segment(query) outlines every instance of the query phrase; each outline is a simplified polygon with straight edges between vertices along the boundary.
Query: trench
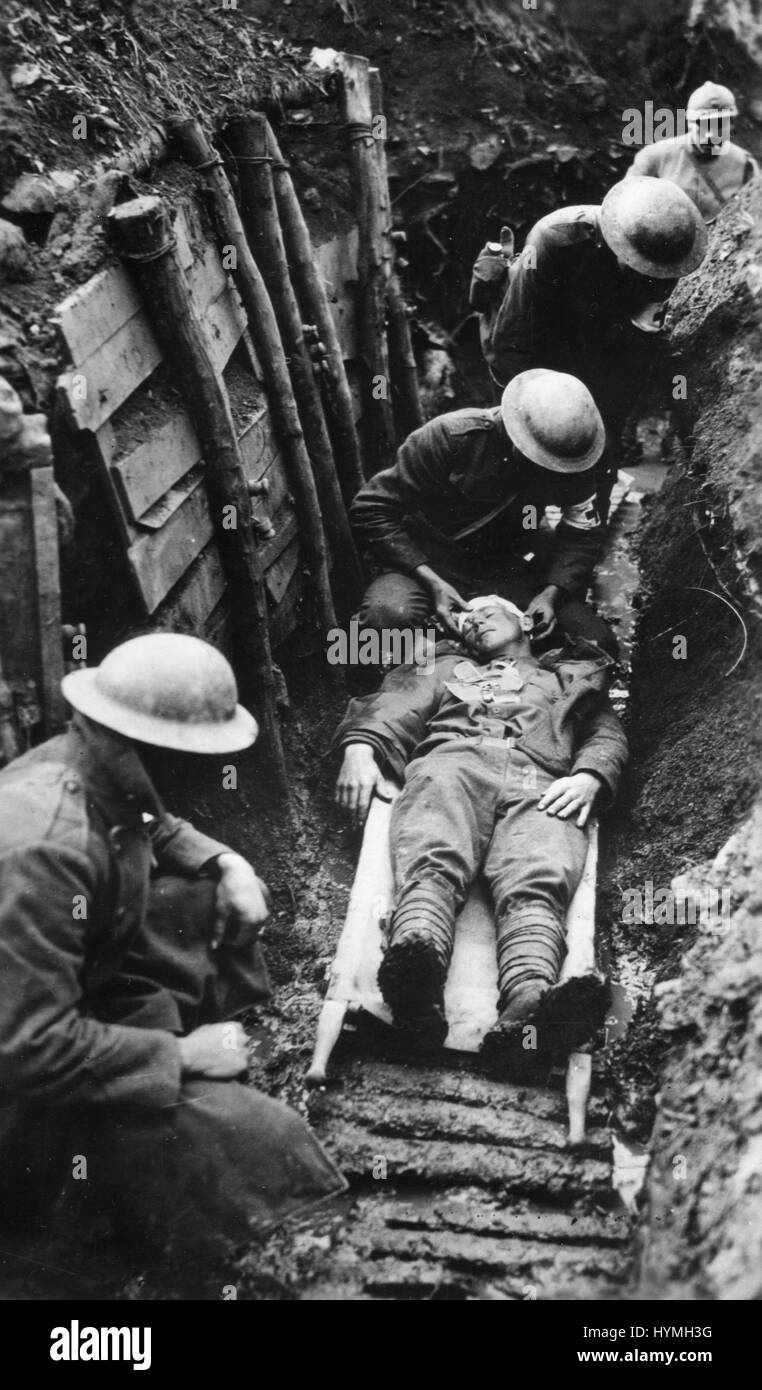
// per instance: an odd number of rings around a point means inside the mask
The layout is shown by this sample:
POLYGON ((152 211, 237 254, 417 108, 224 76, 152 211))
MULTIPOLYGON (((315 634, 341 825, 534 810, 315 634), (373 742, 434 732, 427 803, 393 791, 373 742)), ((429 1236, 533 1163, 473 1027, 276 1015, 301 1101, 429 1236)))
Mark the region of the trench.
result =
MULTIPOLYGON (((323 1300, 413 1301, 575 1299, 619 1298, 632 1286, 635 1210, 646 1167, 643 1141, 629 1137, 614 1122, 615 1101, 609 1072, 611 1051, 626 1044, 627 1026, 650 983, 631 967, 620 977, 616 950, 605 920, 598 925, 599 951, 612 983, 612 999, 603 1034, 596 1040, 585 1146, 569 1149, 563 1071, 551 1072, 544 1087, 519 1086, 484 1076, 477 1058, 450 1053, 423 1066, 390 1050, 383 1027, 356 1015, 335 1053, 329 1086, 303 1096, 310 1120, 350 1181, 349 1208, 302 1229, 293 1244, 276 1237, 266 1255, 286 1297, 323 1300)), ((643 496, 656 496, 666 474, 658 420, 642 427, 643 454, 637 477, 622 473, 607 547, 597 578, 593 600, 617 631, 621 649, 621 676, 614 696, 625 718, 636 638, 636 612, 631 603, 641 585, 634 545, 641 521, 643 496)), ((603 872, 616 873, 615 859, 603 872)))
MULTIPOLYGON (((475 1059, 456 1057, 423 1066, 389 1052, 388 1041, 360 1017, 345 1033, 334 1056, 332 1085, 316 1093, 303 1087, 326 975, 343 917, 359 844, 331 808, 333 766, 326 754, 340 702, 319 680, 319 659, 296 643, 281 654, 292 707, 283 727, 300 821, 296 834, 279 822, 256 752, 242 760, 243 808, 233 811, 208 782, 178 768, 178 808, 247 854, 271 882, 275 907, 267 935, 276 1002, 251 1024, 252 1082, 292 1103, 308 1118, 349 1179, 349 1192, 341 1204, 277 1233, 262 1247, 241 1252, 235 1275, 239 1298, 390 1301, 621 1299, 637 1296, 643 1240, 646 1162, 664 1163, 672 1142, 658 1119, 664 1043, 656 1018, 653 990, 678 975, 692 934, 631 933, 621 923, 621 890, 650 874, 660 881, 716 852, 752 804, 759 779, 743 765, 743 740, 734 732, 724 775, 702 743, 706 777, 718 791, 707 808, 701 768, 693 770, 683 804, 671 809, 655 760, 691 754, 683 730, 692 672, 683 673, 683 686, 665 686, 662 631, 674 623, 668 604, 676 578, 714 587, 717 571, 729 585, 726 507, 703 491, 718 525, 711 532, 705 512, 691 520, 703 477, 691 478, 690 436, 667 439, 663 418, 646 413, 622 469, 632 478, 624 489, 596 581, 595 600, 618 634, 624 658, 617 697, 632 737, 633 757, 619 809, 607 820, 599 877, 598 947, 612 982, 612 1005, 595 1054, 586 1146, 568 1149, 563 1075, 554 1073, 542 1089, 486 1080, 475 1059)), ((440 147, 428 148, 429 129, 414 136, 425 153, 402 149, 392 183, 408 233, 408 293, 415 305, 414 335, 429 412, 491 402, 474 330, 463 304, 465 267, 503 209, 521 233, 557 202, 595 201, 617 174, 619 160, 603 150, 601 117, 590 118, 576 95, 544 125, 530 104, 529 116, 548 140, 570 140, 571 156, 524 160, 523 137, 499 157, 508 168, 499 201, 483 171, 466 164, 443 120, 440 147)), ((186 1291, 184 1280, 155 1270, 131 1269, 102 1245, 101 1232, 81 1240, 71 1232, 61 1248, 4 1252, 13 1287, 49 1296, 173 1297, 186 1291)), ((580 35, 603 51, 615 35, 619 50, 600 59, 617 100, 628 92, 655 37, 624 40, 603 4, 574 6, 580 35)), ((712 617, 708 626, 721 644, 722 667, 715 670, 698 635, 696 642, 707 670, 695 678, 699 698, 727 713, 730 687, 722 674, 737 653, 735 632, 712 617)), ((636 21, 648 25, 663 17, 670 49, 660 57, 665 91, 675 88, 684 5, 642 3, 636 21)), ((291 128, 287 136, 309 178, 325 193, 331 168, 313 152, 324 134, 291 128)), ((219 1279, 189 1276, 188 1291, 219 1298, 219 1279)), ((392 105, 408 91, 389 58, 392 105)), ((743 689, 735 716, 737 727, 752 699, 743 689)), ((296 5, 282 17, 284 30, 298 22, 296 5)), ((699 712, 687 733, 703 730, 699 712)))
MULTIPOLYGON (((597 576, 594 600, 618 633, 623 659, 617 697, 634 749, 619 807, 607 820, 599 876, 598 948, 612 985, 610 1012, 596 1047, 587 1146, 580 1152, 567 1150, 563 1076, 554 1073, 543 1090, 485 1081, 473 1058, 422 1067, 387 1052, 384 1039, 361 1019, 341 1040, 330 1088, 300 1095, 311 1121, 350 1179, 349 1207, 312 1225, 293 1242, 279 1238, 265 1257, 283 1297, 324 1300, 624 1300, 670 1289, 669 1280, 646 1275, 655 1224, 669 1225, 664 1204, 676 1200, 663 1172, 681 1138, 673 1141, 675 1106, 691 1128, 701 1124, 700 1105, 689 1120, 668 1057, 670 1038, 661 1029, 657 998, 681 972, 684 952, 702 940, 700 930, 634 931, 622 925, 622 891, 649 879, 667 885, 684 868, 712 858, 743 819, 759 786, 753 766, 745 767, 737 735, 751 696, 741 692, 719 799, 709 792, 717 760, 707 754, 714 706, 727 702, 731 684, 720 685, 740 651, 734 621, 683 602, 688 587, 726 593, 729 526, 726 501, 715 493, 696 522, 693 511, 705 481, 693 465, 690 427, 645 404, 621 467, 629 477, 597 576), (664 633, 686 629, 698 658, 676 687, 665 658, 664 633), (691 721, 701 754, 689 774, 674 763, 692 758, 691 735, 685 738, 686 708, 693 704, 691 721), (675 805, 668 806, 670 779, 676 777, 675 805)), ((451 353, 452 375, 435 371, 434 397, 440 410, 490 402, 475 337, 460 303, 449 310, 448 329, 419 338, 424 364, 444 346, 451 353)), ((450 268, 432 267, 427 228, 409 233, 410 286, 420 303, 446 314, 450 268)), ((454 232, 452 261, 483 238, 484 210, 468 172, 457 185, 462 204, 447 215, 454 232)), ((674 1265, 701 1261, 689 1194, 674 1265)), ((568 183, 560 183, 559 202, 570 201, 568 183)))

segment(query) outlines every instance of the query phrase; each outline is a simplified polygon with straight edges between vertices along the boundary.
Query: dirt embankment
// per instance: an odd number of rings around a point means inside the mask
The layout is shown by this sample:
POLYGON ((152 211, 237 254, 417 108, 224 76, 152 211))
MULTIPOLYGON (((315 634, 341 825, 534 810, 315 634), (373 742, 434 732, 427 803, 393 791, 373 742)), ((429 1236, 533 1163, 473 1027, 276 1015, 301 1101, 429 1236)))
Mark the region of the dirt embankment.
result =
POLYGON ((620 1055, 620 1118, 631 1133, 645 1135, 656 1107, 643 1237, 644 1297, 759 1298, 759 1189, 762 1184, 762 1089, 759 1080, 762 1004, 762 881, 760 877, 762 751, 759 712, 762 695, 762 612, 757 585, 762 549, 762 276, 760 272, 762 189, 757 182, 718 221, 705 265, 674 296, 674 382, 684 375, 687 395, 677 418, 676 461, 665 488, 652 505, 639 546, 644 591, 632 690, 630 774, 610 851, 612 868, 608 900, 618 959, 633 961, 656 981, 656 1000, 641 1008, 620 1055), (704 906, 717 908, 711 920, 681 923, 677 899, 667 897, 676 874, 704 891, 704 906), (622 921, 634 889, 642 894, 640 921, 622 921), (734 832, 733 847, 711 871, 710 865, 734 832), (648 911, 648 883, 656 909, 648 911))

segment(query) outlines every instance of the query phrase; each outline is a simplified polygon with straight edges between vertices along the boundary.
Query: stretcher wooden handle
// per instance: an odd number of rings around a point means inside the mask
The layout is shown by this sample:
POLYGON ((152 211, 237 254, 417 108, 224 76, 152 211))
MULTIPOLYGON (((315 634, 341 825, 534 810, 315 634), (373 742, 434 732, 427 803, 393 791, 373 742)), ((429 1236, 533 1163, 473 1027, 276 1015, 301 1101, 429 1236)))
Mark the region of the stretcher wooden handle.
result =
POLYGON ((347 1009, 352 997, 358 961, 362 951, 369 915, 379 920, 390 910, 393 894, 393 882, 389 852, 389 825, 393 803, 399 793, 399 786, 383 778, 374 791, 364 829, 362 846, 344 924, 331 973, 327 995, 320 1014, 312 1060, 306 1079, 308 1086, 325 1085, 327 1066, 333 1049, 340 1035, 347 1009))

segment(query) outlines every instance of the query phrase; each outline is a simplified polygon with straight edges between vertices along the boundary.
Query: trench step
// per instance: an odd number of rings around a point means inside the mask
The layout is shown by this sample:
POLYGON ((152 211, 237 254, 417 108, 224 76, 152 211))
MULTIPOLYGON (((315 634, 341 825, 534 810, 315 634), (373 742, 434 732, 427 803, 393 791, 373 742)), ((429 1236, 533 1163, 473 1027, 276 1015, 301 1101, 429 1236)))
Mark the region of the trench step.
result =
POLYGON ((570 1247, 560 1244, 492 1237, 464 1232, 454 1232, 442 1229, 428 1233, 393 1229, 382 1226, 374 1230, 355 1229, 353 1247, 361 1257, 370 1260, 392 1257, 396 1260, 426 1261, 442 1269, 492 1276, 511 1276, 528 1279, 535 1283, 545 1283, 543 1276, 586 1277, 610 1276, 620 1267, 621 1259, 618 1251, 605 1246, 587 1245, 570 1247))
POLYGON ((527 1151, 482 1143, 453 1142, 441 1139, 422 1141, 369 1134, 367 1129, 340 1119, 332 1122, 327 1136, 332 1156, 348 1178, 363 1182, 386 1180, 393 1182, 423 1180, 435 1186, 466 1185, 499 1189, 504 1192, 516 1192, 556 1201, 595 1195, 606 1205, 614 1204, 610 1164, 595 1158, 582 1158, 575 1152, 551 1152, 541 1149, 533 1150, 531 1162, 527 1162, 527 1151))
MULTIPOLYGON (((366 1059, 362 1063, 358 1061, 342 1067, 340 1075, 342 1087, 323 1093, 332 1097, 354 1094, 360 1091, 406 1096, 501 1111, 511 1111, 566 1122, 566 1104, 562 1084, 558 1092, 538 1087, 522 1086, 489 1078, 471 1069, 456 1070, 450 1065, 442 1069, 370 1062, 366 1059)), ((589 1101, 587 1112, 590 1123, 605 1124, 611 1109, 610 1103, 605 1095, 592 1094, 589 1101)), ((472 1057, 468 1063, 469 1068, 475 1067, 472 1057)))
MULTIPOLYGON (((499 1148, 562 1151, 566 1149, 566 1126, 555 1120, 517 1109, 477 1107, 431 1098, 406 1095, 355 1095, 339 1097, 327 1095, 311 1114, 313 1123, 345 1117, 381 1139, 394 1138, 430 1142, 440 1140, 456 1145, 477 1143, 499 1148)), ((607 1157, 611 1147, 610 1135, 603 1129, 589 1129, 586 1151, 600 1158, 607 1157)))
MULTIPOLYGON (((543 1210, 539 1205, 513 1204, 509 1206, 481 1191, 465 1191, 439 1198, 422 1198, 408 1204, 403 1201, 368 1204, 368 1221, 384 1222, 388 1228, 417 1230, 422 1232, 448 1230, 502 1238, 506 1237, 542 1242, 554 1242, 570 1245, 607 1245, 615 1247, 625 1244, 630 1237, 631 1223, 623 1212, 598 1210, 586 1213, 549 1209, 543 1210)), ((357 1210, 358 1221, 366 1219, 361 1201, 357 1210)))

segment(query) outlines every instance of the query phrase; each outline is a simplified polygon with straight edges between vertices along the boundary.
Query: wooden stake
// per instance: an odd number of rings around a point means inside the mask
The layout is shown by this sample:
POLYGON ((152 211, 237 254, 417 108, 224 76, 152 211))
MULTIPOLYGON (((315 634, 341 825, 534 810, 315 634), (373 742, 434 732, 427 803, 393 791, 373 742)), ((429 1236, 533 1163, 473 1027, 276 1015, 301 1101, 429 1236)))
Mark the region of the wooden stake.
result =
MULTIPOLYGON (((389 189, 385 139, 379 130, 374 139, 378 185, 378 197, 383 227, 383 262, 386 274, 386 300, 388 312, 388 342, 394 398, 400 443, 411 432, 424 424, 424 417, 419 394, 417 368, 411 340, 410 327, 404 294, 394 264, 394 244, 392 238, 392 216, 389 189)), ((369 88, 374 121, 383 115, 383 91, 379 69, 371 67, 369 71, 369 88)))
POLYGON ((340 106, 346 128, 359 234, 358 270, 359 286, 358 309, 362 355, 366 374, 364 408, 367 438, 373 472, 392 465, 396 449, 396 442, 390 386, 390 370, 386 331, 386 270, 383 209, 380 205, 368 63, 366 58, 344 53, 339 55, 339 65, 342 75, 340 106))
POLYGON ((290 790, 276 707, 276 689, 270 648, 266 592, 253 534, 251 508, 236 432, 225 387, 210 362, 203 330, 197 317, 177 250, 167 207, 158 196, 142 196, 113 208, 107 220, 115 250, 127 261, 139 282, 157 339, 181 389, 198 434, 206 466, 206 479, 219 547, 229 586, 231 609, 242 667, 249 683, 256 677, 256 690, 269 752, 274 760, 280 793, 290 801, 290 790))
POLYGON ((45 731, 48 737, 64 729, 66 721, 66 705, 60 686, 64 671, 63 659, 58 528, 53 467, 33 467, 29 473, 32 520, 35 555, 40 661, 40 689, 45 731))
POLYGON ((235 279, 246 311, 251 335, 262 369, 266 391, 277 435, 283 449, 302 535, 315 588, 319 622, 326 632, 337 625, 329 578, 328 551, 315 482, 293 393, 287 364, 273 307, 266 287, 252 254, 229 181, 221 162, 198 122, 192 119, 177 119, 167 124, 187 160, 196 168, 200 168, 209 191, 219 239, 233 248, 235 255, 235 279))
POLYGON ((310 234, 286 164, 269 123, 266 129, 276 199, 289 267, 305 322, 315 323, 319 339, 326 347, 324 383, 332 422, 337 469, 345 501, 348 505, 365 481, 360 444, 355 423, 353 401, 345 369, 341 346, 323 282, 316 267, 310 234))
POLYGON ((348 616, 362 592, 363 578, 339 482, 313 364, 304 337, 302 318, 291 282, 275 196, 265 116, 258 112, 233 121, 226 129, 225 141, 237 161, 242 220, 248 235, 248 239, 270 295, 290 369, 292 383, 320 497, 324 526, 333 554, 336 574, 335 595, 343 616, 348 616))

